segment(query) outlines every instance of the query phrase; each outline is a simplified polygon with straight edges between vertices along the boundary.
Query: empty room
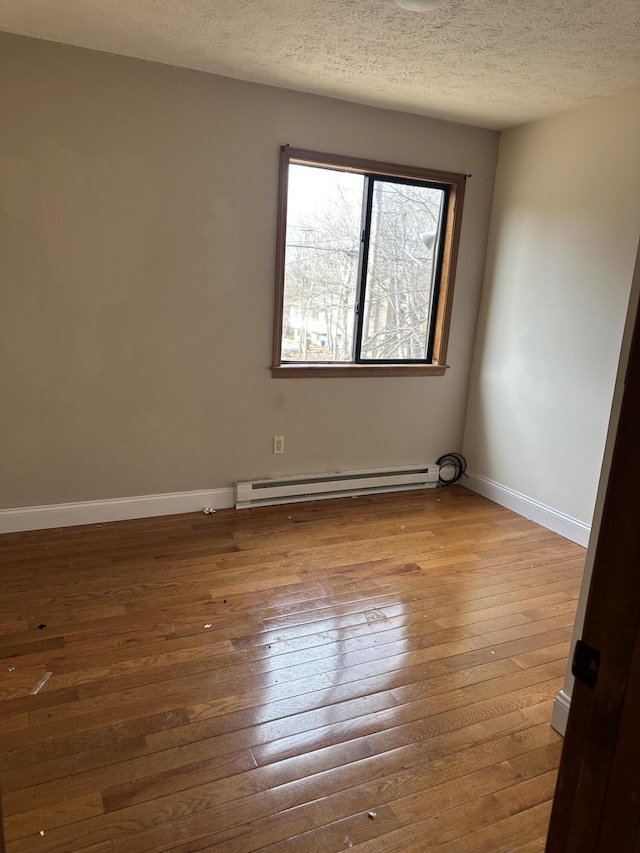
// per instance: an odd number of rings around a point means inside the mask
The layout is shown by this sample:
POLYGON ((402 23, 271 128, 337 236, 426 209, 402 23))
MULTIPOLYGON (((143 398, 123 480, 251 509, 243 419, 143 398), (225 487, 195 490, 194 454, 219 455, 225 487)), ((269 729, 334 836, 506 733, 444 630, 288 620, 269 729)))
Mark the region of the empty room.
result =
POLYGON ((361 853, 603 853, 639 850, 640 611, 637 424, 640 413, 640 7, 636 0, 357 0, 233 2, 229 0, 2 0, 0 11, 0 850, 9 853, 328 853, 356 848, 361 853))

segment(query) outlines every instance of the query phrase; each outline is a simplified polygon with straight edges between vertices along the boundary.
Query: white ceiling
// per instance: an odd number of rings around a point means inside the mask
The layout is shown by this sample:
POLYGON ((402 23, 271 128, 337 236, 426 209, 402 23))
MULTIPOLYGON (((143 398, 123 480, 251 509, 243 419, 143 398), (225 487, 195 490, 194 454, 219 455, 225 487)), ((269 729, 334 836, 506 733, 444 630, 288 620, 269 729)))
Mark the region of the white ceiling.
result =
POLYGON ((594 101, 620 95, 640 87, 640 0, 452 0, 440 10, 419 14, 403 10, 389 0, 0 0, 0 29, 16 33, 303 91, 500 129, 594 101))

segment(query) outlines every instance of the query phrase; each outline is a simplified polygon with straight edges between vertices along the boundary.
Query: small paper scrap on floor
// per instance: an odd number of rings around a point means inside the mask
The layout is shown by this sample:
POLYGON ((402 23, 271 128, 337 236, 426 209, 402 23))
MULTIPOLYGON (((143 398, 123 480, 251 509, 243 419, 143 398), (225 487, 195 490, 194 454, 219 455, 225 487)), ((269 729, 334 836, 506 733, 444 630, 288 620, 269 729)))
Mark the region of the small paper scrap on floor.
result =
POLYGON ((39 832, 40 836, 44 836, 45 835, 45 831, 44 830, 40 830, 39 832))
POLYGON ((206 623, 204 626, 205 629, 210 629, 212 627, 212 623, 206 623))
POLYGON ((52 672, 46 672, 36 684, 31 691, 31 695, 35 695, 35 694, 39 693, 46 684, 52 675, 52 672))
POLYGON ((372 820, 373 820, 376 818, 377 814, 375 811, 369 811, 368 813, 368 817, 372 820))
POLYGON ((345 836, 345 842, 348 848, 352 848, 353 847, 353 843, 349 837, 350 836, 345 836))

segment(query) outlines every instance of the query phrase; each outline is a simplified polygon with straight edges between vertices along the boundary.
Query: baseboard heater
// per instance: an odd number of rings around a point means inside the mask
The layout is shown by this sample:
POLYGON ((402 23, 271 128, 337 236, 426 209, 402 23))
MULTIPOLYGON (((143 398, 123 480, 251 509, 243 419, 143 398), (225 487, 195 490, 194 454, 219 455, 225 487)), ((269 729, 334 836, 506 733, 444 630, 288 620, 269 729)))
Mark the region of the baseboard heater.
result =
POLYGON ((437 486, 439 475, 439 466, 432 464, 420 466, 374 469, 359 471, 351 471, 329 474, 296 476, 240 482, 236 483, 236 509, 322 499, 429 488, 437 486))

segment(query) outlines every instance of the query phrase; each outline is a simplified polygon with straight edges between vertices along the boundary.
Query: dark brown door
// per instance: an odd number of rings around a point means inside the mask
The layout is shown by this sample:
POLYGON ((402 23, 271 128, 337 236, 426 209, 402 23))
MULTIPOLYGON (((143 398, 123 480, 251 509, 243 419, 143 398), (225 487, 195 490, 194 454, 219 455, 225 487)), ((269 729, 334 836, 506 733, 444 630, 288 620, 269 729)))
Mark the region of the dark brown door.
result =
POLYGON ((613 853, 640 852, 640 326, 640 319, 636 317, 620 418, 598 541, 583 633, 584 643, 601 654, 595 687, 591 687, 577 680, 574 689, 547 842, 546 853, 613 853))

